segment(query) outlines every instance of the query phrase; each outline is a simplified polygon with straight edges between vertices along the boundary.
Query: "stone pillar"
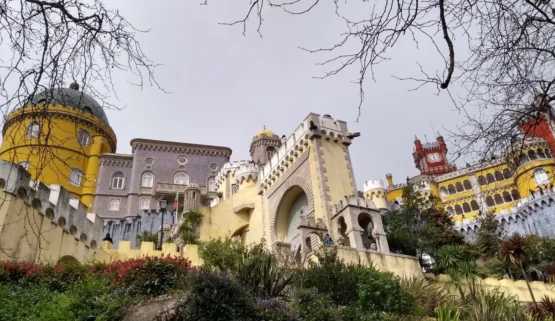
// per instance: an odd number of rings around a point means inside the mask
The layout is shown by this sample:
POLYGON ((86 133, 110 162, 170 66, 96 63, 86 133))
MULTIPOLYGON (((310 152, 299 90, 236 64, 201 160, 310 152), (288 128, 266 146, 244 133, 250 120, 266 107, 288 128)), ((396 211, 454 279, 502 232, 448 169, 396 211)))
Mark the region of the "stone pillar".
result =
POLYGON ((374 227, 372 234, 376 241, 377 246, 379 252, 386 253, 390 253, 385 231, 383 227, 383 223, 381 218, 381 214, 377 212, 373 212, 369 215, 371 215, 372 223, 374 227))

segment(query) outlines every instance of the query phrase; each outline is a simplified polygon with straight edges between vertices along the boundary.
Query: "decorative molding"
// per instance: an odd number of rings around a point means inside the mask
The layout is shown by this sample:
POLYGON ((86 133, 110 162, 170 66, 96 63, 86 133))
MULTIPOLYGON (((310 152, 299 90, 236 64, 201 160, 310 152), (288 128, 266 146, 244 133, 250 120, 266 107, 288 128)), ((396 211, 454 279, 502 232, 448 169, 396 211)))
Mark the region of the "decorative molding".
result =
POLYGON ((203 155, 224 157, 229 158, 232 153, 232 150, 226 147, 193 144, 164 141, 160 141, 141 139, 134 139, 131 141, 132 151, 139 150, 158 151, 194 155, 203 155))

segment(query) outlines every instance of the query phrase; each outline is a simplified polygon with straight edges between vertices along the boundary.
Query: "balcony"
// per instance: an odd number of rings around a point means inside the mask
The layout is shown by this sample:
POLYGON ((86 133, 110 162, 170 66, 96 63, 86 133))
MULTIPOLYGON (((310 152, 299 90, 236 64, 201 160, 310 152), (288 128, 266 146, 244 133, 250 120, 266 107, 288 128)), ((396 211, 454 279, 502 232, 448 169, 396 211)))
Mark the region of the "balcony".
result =
MULTIPOLYGON (((155 191, 157 193, 168 193, 173 194, 179 192, 180 194, 185 192, 185 191, 188 187, 188 185, 175 184, 167 183, 157 183, 155 191)), ((216 195, 216 192, 212 192, 208 193, 207 188, 206 186, 199 186, 199 187, 201 191, 201 195, 216 195)))

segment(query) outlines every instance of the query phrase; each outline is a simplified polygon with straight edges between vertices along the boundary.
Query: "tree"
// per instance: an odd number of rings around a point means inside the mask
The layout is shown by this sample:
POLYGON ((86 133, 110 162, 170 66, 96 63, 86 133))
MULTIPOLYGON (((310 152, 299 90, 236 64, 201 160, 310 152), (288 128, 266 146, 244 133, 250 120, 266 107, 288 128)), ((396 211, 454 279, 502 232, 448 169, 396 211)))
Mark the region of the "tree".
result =
MULTIPOLYGON (((79 83, 82 91, 90 95, 105 108, 118 108, 109 98, 117 95, 113 76, 125 72, 129 83, 141 87, 147 82, 160 88, 153 74, 158 65, 146 56, 137 37, 139 33, 149 32, 137 29, 117 10, 108 8, 99 0, 82 1, 78 0, 0 0, 0 45, 5 50, 0 65, 0 109, 5 118, 12 110, 25 106, 29 108, 24 111, 32 115, 32 119, 42 125, 35 145, 22 141, 21 134, 3 136, 4 141, 11 141, 16 145, 26 144, 30 148, 29 155, 35 155, 41 162, 32 166, 34 173, 32 180, 39 178, 44 169, 51 165, 53 158, 70 169, 70 159, 83 159, 80 154, 74 155, 60 155, 52 150, 49 145, 65 145, 67 137, 55 137, 52 129, 58 125, 46 111, 53 97, 51 90, 57 90, 67 86, 73 81, 79 83), (35 104, 37 98, 45 100, 35 104), (47 93, 43 98, 40 93, 47 93)), ((23 207, 21 211, 22 220, 25 220, 25 238, 32 234, 38 239, 38 247, 47 240, 40 233, 37 222, 31 221, 26 213, 27 207, 23 207)), ((69 173, 63 168, 56 168, 59 182, 69 180, 69 173)), ((23 161, 11 158, 10 162, 17 163, 23 161)))
POLYGON ((183 222, 179 228, 179 236, 184 243, 185 244, 196 244, 198 240, 198 228, 202 225, 204 216, 202 213, 194 211, 189 211, 183 214, 185 218, 183 222))
POLYGON ((500 245, 504 234, 504 229, 499 220, 497 220, 495 212, 488 212, 476 217, 477 223, 479 227, 476 233, 477 237, 476 241, 476 245, 481 251, 484 255, 490 258, 496 257, 499 252, 500 245))
POLYGON ((453 229, 453 223, 449 216, 441 206, 438 198, 432 195, 427 196, 418 191, 413 184, 409 184, 403 188, 402 203, 399 210, 394 210, 386 212, 383 218, 390 250, 395 253, 417 256, 421 257, 425 253, 434 257, 438 249, 445 245, 456 244, 464 244, 463 237, 453 229))
POLYGON ((522 272, 532 299, 535 306, 537 307, 537 303, 534 296, 533 292, 530 286, 529 280, 526 272, 523 263, 527 256, 526 249, 526 239, 522 236, 518 234, 515 234, 508 239, 504 240, 501 244, 500 251, 500 257, 508 263, 520 267, 522 272))
MULTIPOLYGON (((429 84, 438 91, 449 90, 455 83, 465 90, 463 94, 448 93, 460 114, 465 118, 464 124, 453 133, 460 155, 486 159, 503 152, 517 140, 522 138, 521 125, 523 121, 534 121, 544 117, 553 119, 550 111, 545 104, 555 100, 555 75, 550 71, 555 63, 555 38, 551 36, 555 30, 555 3, 547 0, 496 0, 488 1, 466 0, 373 0, 354 2, 334 0, 332 9, 338 18, 345 22, 345 29, 338 42, 319 48, 302 48, 307 52, 328 55, 319 64, 327 69, 320 78, 332 77, 353 67, 359 69, 355 80, 360 92, 359 117, 364 99, 364 83, 368 78, 375 80, 374 67, 389 59, 389 55, 404 39, 414 42, 415 48, 435 52, 438 59, 436 70, 421 65, 416 60, 422 75, 398 75, 399 80, 414 81, 416 89, 429 84)), ((287 14, 302 16, 328 3, 320 0, 247 0, 236 4, 244 7, 244 14, 221 24, 231 26, 239 26, 244 35, 251 27, 261 33, 264 15, 270 10, 280 10, 287 14)), ((217 0, 205 0, 204 4, 212 3, 217 0)))

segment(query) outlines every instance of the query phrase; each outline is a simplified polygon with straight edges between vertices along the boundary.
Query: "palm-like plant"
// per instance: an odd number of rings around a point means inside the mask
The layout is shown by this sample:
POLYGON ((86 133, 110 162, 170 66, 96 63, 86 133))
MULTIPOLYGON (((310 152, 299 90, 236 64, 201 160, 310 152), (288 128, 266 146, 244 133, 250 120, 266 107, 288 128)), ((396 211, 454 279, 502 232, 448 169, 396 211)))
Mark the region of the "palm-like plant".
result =
POLYGON ((137 238, 137 245, 140 246, 142 242, 153 242, 155 245, 158 241, 158 236, 157 234, 153 234, 146 231, 142 232, 144 233, 138 235, 137 238))
POLYGON ((182 224, 179 228, 179 236, 185 244, 196 244, 198 240, 198 234, 197 236, 198 228, 202 225, 204 216, 202 213, 194 211, 190 211, 184 214, 185 218, 182 224))
POLYGON ((472 260, 460 245, 446 245, 438 250, 436 258, 436 268, 450 276, 452 284, 458 289, 462 299, 465 299, 465 294, 463 290, 463 285, 467 281, 469 291, 471 296, 474 297, 476 292, 476 281, 479 277, 478 272, 478 266, 475 260, 472 260))
POLYGON ((526 271, 525 271, 523 263, 527 255, 525 250, 526 242, 525 238, 519 234, 515 234, 507 240, 505 240, 501 243, 500 250, 500 255, 503 260, 508 263, 520 267, 525 279, 528 288, 533 302, 536 307, 537 305, 526 271))

